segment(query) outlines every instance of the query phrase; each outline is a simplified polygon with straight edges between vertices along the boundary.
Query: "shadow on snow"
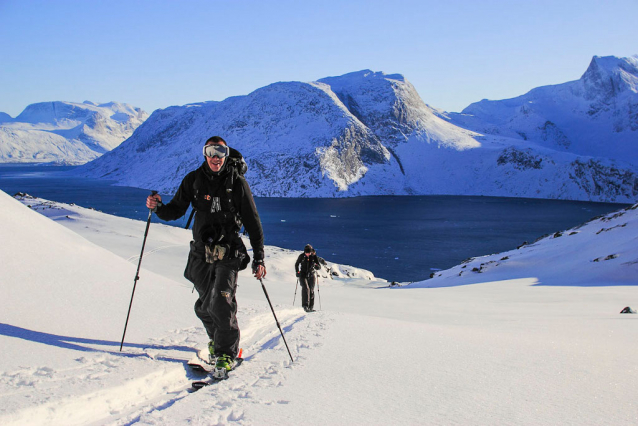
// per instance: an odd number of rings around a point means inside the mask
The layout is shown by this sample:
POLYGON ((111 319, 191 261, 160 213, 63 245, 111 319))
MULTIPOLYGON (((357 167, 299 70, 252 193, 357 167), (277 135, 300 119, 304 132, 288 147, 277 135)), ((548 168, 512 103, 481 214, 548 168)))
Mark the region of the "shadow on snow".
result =
MULTIPOLYGON (((58 335, 49 333, 31 330, 15 326, 8 324, 0 323, 0 336, 4 336, 16 338, 56 347, 84 352, 90 352, 103 353, 132 358, 145 357, 157 360, 172 362, 185 363, 187 360, 160 356, 154 357, 145 352, 141 353, 127 353, 119 351, 120 342, 58 335), (118 348, 118 350, 106 350, 92 347, 87 345, 110 346, 118 348)), ((132 343, 128 343, 124 346, 145 350, 149 349, 156 350, 171 350, 191 352, 197 352, 197 349, 185 346, 170 345, 170 346, 150 344, 148 345, 132 343)))

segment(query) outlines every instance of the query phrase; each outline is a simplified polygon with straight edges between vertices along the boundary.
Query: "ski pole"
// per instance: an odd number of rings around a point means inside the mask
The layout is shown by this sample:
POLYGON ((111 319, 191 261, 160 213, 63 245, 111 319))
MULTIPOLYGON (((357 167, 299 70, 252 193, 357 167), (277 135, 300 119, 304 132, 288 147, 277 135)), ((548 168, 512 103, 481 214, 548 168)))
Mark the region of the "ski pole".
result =
MULTIPOLYGON (((139 279, 139 273, 146 241, 150 224, 151 223, 152 211, 150 208, 146 226, 140 257, 137 268, 136 274, 134 280, 134 284, 130 302, 121 343, 120 350, 121 352, 123 345, 125 336, 130 315, 132 304, 137 282, 139 279)), ((151 195, 156 195, 158 191, 152 191, 151 195)))
POLYGON ((286 347, 292 362, 294 362, 293 358, 290 351, 283 332, 279 322, 277 318, 273 307, 266 289, 262 279, 260 278, 259 280, 261 283, 262 288, 269 304, 277 325, 281 334, 281 335, 286 347))
POLYGON ((299 278, 297 278, 296 284, 294 297, 293 300, 293 306, 294 306, 296 298, 297 288, 297 287, 299 283, 299 278))
POLYGON ((317 284, 317 288, 318 296, 319 300, 320 310, 322 310, 321 303, 320 291, 319 282, 319 274, 316 275, 317 284))

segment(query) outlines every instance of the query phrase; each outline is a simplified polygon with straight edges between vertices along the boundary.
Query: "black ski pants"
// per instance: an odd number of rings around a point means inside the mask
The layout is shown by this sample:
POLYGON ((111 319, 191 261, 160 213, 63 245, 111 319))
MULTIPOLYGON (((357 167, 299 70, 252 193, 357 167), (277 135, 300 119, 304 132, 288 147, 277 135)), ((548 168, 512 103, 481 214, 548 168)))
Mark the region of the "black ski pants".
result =
POLYGON ((313 272, 312 274, 306 277, 302 275, 299 279, 301 285, 302 291, 302 307, 306 308, 311 310, 314 309, 314 291, 316 280, 316 276, 313 272))
POLYGON ((205 248, 203 243, 191 242, 191 249, 184 276, 194 284, 199 296, 194 308, 196 314, 203 324, 210 339, 214 340, 216 355, 226 354, 234 358, 238 355, 240 332, 236 316, 237 310, 237 305, 235 297, 237 285, 238 272, 242 259, 234 258, 227 258, 211 263, 207 263, 205 257, 205 248))

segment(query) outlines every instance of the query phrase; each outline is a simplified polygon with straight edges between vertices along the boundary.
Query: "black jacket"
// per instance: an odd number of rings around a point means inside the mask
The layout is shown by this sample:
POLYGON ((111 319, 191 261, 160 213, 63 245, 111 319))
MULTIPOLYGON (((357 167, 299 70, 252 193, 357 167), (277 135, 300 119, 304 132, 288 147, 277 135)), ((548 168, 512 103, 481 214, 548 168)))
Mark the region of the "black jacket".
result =
POLYGON ((315 253, 310 255, 311 256, 307 256, 303 252, 298 258, 295 264, 295 270, 299 276, 307 277, 314 273, 314 270, 320 269, 320 266, 318 258, 315 253))
POLYGON ((193 237, 196 242, 205 242, 209 238, 216 242, 228 244, 234 249, 243 244, 238 233, 241 227, 242 223, 248 233, 255 260, 264 260, 264 237, 260 219, 251 191, 246 180, 227 164, 218 174, 214 174, 210 169, 206 161, 198 169, 191 172, 183 179, 176 194, 169 203, 158 207, 156 213, 161 220, 174 220, 183 216, 191 203, 196 211, 193 227, 193 237))

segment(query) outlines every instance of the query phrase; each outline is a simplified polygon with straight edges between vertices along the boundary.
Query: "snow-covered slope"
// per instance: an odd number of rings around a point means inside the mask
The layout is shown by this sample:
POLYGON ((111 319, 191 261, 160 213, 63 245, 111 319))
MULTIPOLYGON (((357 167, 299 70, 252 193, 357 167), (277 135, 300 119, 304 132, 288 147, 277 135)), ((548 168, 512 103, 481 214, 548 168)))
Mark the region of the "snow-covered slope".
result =
POLYGON ((452 122, 479 132, 522 139, 556 150, 586 156, 601 157, 638 165, 638 57, 619 58, 615 57, 594 57, 584 75, 578 80, 561 84, 536 88, 524 95, 511 99, 495 101, 484 100, 470 105, 459 114, 450 114, 452 122))
POLYGON ((318 286, 321 311, 309 314, 292 304, 296 282, 293 267, 297 253, 272 247, 266 247, 268 273, 265 283, 295 360, 291 363, 259 284, 246 270, 240 273, 237 299, 245 360, 230 379, 192 394, 187 391, 191 380, 202 378, 186 368, 186 363, 208 340, 192 310, 195 297, 182 275, 188 249, 189 230, 151 224, 123 352, 118 351, 146 223, 106 215, 93 210, 25 197, 19 203, 0 191, 0 302, 0 347, 0 421, 1 425, 240 424, 316 425, 391 424, 636 424, 638 377, 634 363, 638 344, 635 335, 636 315, 619 315, 623 306, 637 307, 636 280, 638 273, 638 207, 604 217, 558 237, 553 236, 510 254, 498 267, 482 258, 482 274, 460 266, 424 283, 394 288, 359 269, 334 265, 343 275, 331 280, 324 270, 318 286))
POLYGON ((116 147, 131 135, 134 131, 148 116, 146 112, 126 104, 112 102, 100 105, 87 101, 83 103, 59 102, 38 103, 30 105, 15 119, 0 120, 0 162, 8 163, 33 162, 48 162, 72 164, 82 164, 94 159, 116 147))
POLYGON ((536 285, 575 286, 595 286, 638 285, 638 203, 629 208, 593 219, 586 223, 571 229, 561 231, 545 236, 530 244, 523 244, 517 249, 509 252, 469 259, 462 264, 450 269, 433 274, 434 279, 414 285, 439 287, 447 285, 458 285, 469 282, 518 278, 534 278, 536 285), (535 270, 532 277, 526 276, 531 270, 535 270))
POLYGON ((244 96, 230 98, 220 102, 208 102, 158 110, 126 141, 116 149, 78 171, 85 176, 114 179, 121 184, 173 193, 184 175, 202 162, 201 145, 211 135, 220 135, 244 154, 249 165, 248 178, 256 195, 298 197, 331 197, 384 194, 444 194, 536 197, 621 202, 633 202, 638 194, 636 167, 608 157, 602 141, 599 153, 588 152, 586 156, 522 138, 516 134, 484 134, 453 124, 447 115, 426 105, 411 84, 401 75, 366 70, 308 83, 292 82, 276 83, 244 96))

